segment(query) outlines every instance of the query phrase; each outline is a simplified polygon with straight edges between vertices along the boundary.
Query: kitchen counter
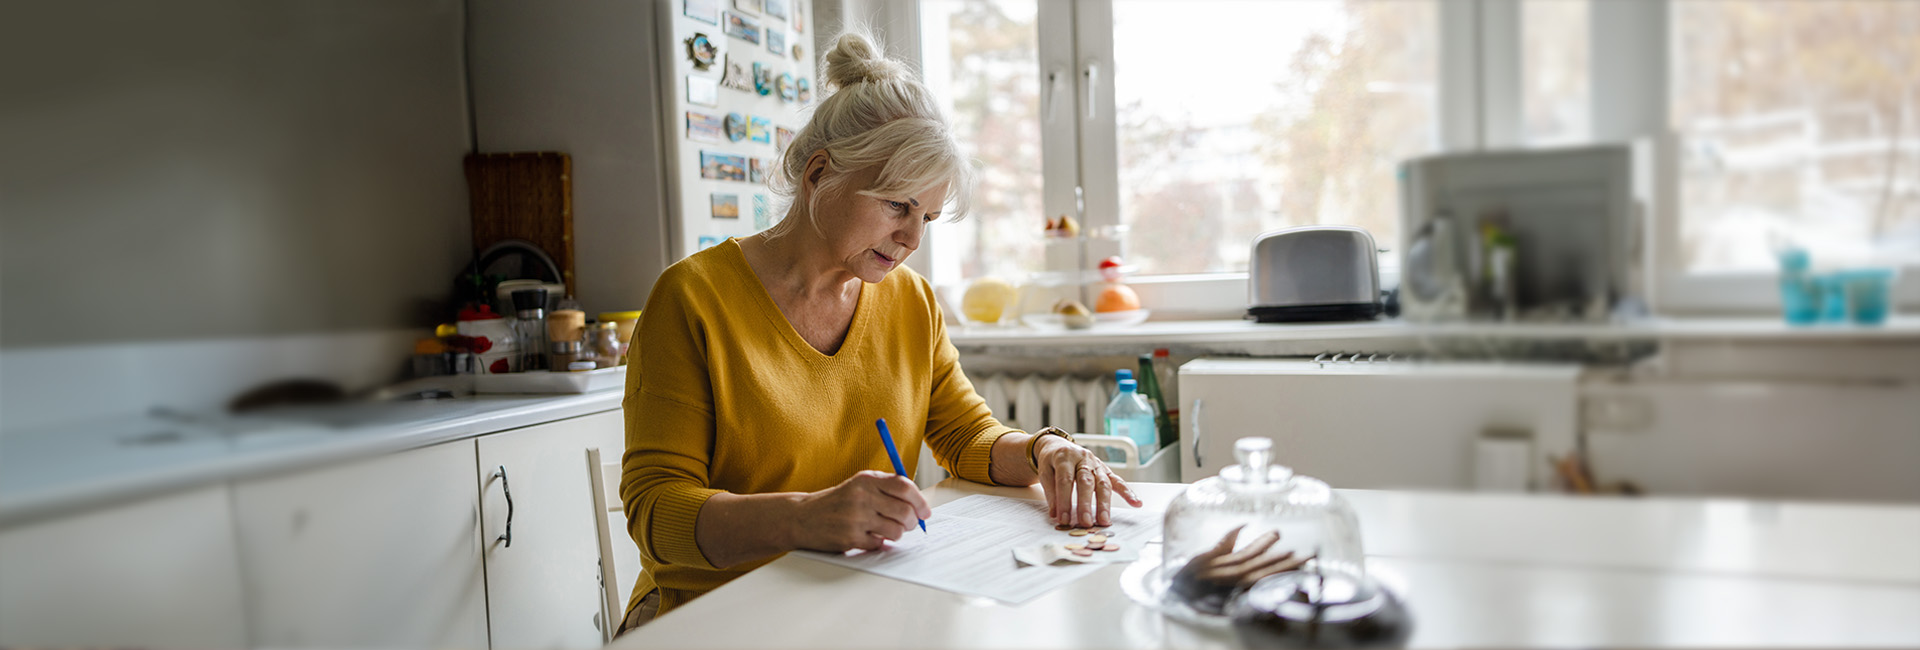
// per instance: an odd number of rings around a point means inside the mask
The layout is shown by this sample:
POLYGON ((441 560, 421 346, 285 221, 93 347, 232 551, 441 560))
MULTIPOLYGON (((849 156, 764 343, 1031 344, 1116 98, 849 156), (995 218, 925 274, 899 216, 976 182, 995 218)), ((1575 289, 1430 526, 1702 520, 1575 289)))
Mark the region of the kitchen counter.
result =
POLYGON ((234 416, 160 412, 144 414, 90 417, 52 425, 0 431, 0 528, 39 519, 221 481, 280 473, 339 461, 375 456, 620 408, 623 390, 607 390, 579 395, 480 395, 444 400, 363 402, 324 408, 307 408, 266 415, 234 416))
POLYGON ((1600 342, 1677 340, 1783 341, 1809 342, 1890 341, 1920 341, 1920 316, 1895 316, 1882 326, 1827 325, 1806 327, 1789 326, 1777 318, 1656 318, 1618 323, 1454 323, 1418 324, 1397 320, 1321 323, 1258 323, 1244 319, 1151 321, 1128 327, 1097 328, 1089 330, 1039 329, 1027 327, 953 327, 949 338, 961 349, 989 346, 1062 346, 1211 344, 1286 341, 1350 341, 1360 345, 1387 340, 1453 339, 1522 340, 1578 340, 1600 342))

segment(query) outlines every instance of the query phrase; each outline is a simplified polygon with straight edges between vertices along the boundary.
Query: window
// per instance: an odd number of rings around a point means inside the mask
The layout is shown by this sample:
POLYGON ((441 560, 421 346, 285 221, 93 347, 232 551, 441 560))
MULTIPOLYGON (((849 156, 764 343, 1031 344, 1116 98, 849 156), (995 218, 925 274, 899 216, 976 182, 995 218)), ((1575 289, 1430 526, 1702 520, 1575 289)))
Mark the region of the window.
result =
POLYGON ((1920 265, 1920 3, 1847 0, 1797 0, 1768 2, 1673 2, 1674 39, 1669 60, 1673 89, 1669 116, 1681 140, 1680 262, 1686 272, 1752 272, 1775 268, 1775 249, 1788 241, 1809 248, 1818 263, 1920 265))
MULTIPOLYGON (((1651 207, 1651 291, 1663 312, 1772 310, 1777 290, 1767 281, 1778 245, 1795 241, 1831 263, 1920 266, 1920 3, 1873 0, 1710 0, 1623 2, 1575 0, 919 0, 930 83, 950 101, 961 132, 987 171, 978 219, 937 229, 936 280, 950 282, 992 273, 1014 278, 1063 261, 1045 249, 1039 230, 1044 217, 1075 211, 1075 190, 1084 190, 1084 228, 1114 234, 1141 271, 1135 285, 1158 318, 1172 300, 1186 313, 1241 310, 1249 242, 1261 231, 1301 224, 1341 223, 1365 226, 1385 249, 1398 245, 1398 162, 1437 151, 1655 138, 1659 190, 1651 207)), ((1901 301, 1920 304, 1920 283, 1901 283, 1901 301)), ((1382 256, 1383 273, 1397 266, 1392 250, 1382 256)), ((1090 248, 1082 264, 1106 254, 1090 248)))
POLYGON ((1521 5, 1521 49, 1523 127, 1528 145, 1547 145, 1587 141, 1590 137, 1591 95, 1591 76, 1589 62, 1590 0, 1528 0, 1521 5))
POLYGON ((1084 230, 1116 235, 1127 257, 1146 275, 1245 272, 1251 238, 1263 231, 1302 224, 1339 223, 1366 226, 1385 248, 1398 238, 1396 166, 1401 159, 1435 150, 1438 30, 1435 1, 1355 2, 1348 0, 1126 0, 1074 3, 1027 0, 921 0, 918 4, 925 79, 947 103, 959 137, 983 167, 972 220, 937 226, 933 246, 937 282, 990 274, 1017 278, 1044 265, 1042 227, 1047 217, 1077 211, 1074 190, 1085 188, 1084 230), (1237 25, 1259 26, 1257 31, 1232 32, 1237 25), (1043 148, 1056 158, 1043 164, 1043 148))
POLYGON ((1438 30, 1433 2, 1258 1, 1234 0, 1118 0, 1112 4, 1112 48, 1117 170, 1087 160, 1084 172, 1118 174, 1120 222, 1126 225, 1124 249, 1143 274, 1245 272, 1252 239, 1262 232, 1290 226, 1330 223, 1364 226, 1382 246, 1392 247, 1398 227, 1396 166, 1400 160, 1434 150, 1438 30))
POLYGON ((1039 106, 1037 0, 925 0, 921 5, 923 76, 934 95, 944 101, 959 142, 978 163, 979 181, 972 199, 973 215, 958 222, 940 221, 928 231, 935 281, 995 275, 1015 281, 1040 268, 1043 222, 1039 106))

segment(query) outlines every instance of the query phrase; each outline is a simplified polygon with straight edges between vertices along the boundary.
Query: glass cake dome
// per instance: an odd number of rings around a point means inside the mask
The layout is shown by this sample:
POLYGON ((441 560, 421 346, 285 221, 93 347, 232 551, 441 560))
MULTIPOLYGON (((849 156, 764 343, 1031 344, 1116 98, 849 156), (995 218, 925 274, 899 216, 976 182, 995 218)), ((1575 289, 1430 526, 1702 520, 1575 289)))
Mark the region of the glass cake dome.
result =
POLYGON ((1216 560, 1224 538, 1238 530, 1232 555, 1246 552, 1271 557, 1291 551, 1295 558, 1312 558, 1304 570, 1366 576, 1358 518, 1349 504, 1321 480, 1294 474, 1290 468, 1272 463, 1272 440, 1262 437, 1250 437, 1237 440, 1234 451, 1238 464, 1223 468, 1219 475, 1195 483, 1172 501, 1165 515, 1161 555, 1157 562, 1144 557, 1139 568, 1130 569, 1134 583, 1127 590, 1136 600, 1182 618, 1198 617, 1219 620, 1232 585, 1210 584, 1196 586, 1190 578, 1199 564, 1216 560), (1274 531, 1279 536, 1265 552, 1247 548, 1274 531), (1195 558, 1213 551, 1198 564, 1195 558))

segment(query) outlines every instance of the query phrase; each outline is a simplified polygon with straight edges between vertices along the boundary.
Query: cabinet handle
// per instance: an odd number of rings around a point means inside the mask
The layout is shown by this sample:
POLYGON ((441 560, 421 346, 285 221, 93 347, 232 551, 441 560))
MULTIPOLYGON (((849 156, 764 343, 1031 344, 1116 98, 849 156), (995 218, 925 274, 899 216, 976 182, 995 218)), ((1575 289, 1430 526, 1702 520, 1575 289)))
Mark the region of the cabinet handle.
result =
POLYGON ((1192 423, 1192 455, 1196 469, 1203 467, 1201 452, 1202 431, 1201 416, 1203 401, 1198 398, 1194 398, 1192 406, 1192 413, 1190 419, 1192 423))
POLYGON ((514 508, 507 473, 503 466, 499 466, 494 476, 500 479, 508 508, 507 519, 504 533, 497 537, 496 541, 504 542, 505 547, 511 547, 511 530, 514 508))

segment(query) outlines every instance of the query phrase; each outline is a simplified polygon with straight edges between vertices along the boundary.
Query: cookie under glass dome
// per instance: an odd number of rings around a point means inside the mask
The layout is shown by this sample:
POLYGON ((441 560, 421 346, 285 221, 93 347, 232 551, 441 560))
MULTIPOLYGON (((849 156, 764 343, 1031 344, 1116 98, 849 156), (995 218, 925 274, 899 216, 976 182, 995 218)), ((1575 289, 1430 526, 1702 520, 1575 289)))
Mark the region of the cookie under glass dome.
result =
POLYGON ((1365 576, 1363 548, 1357 518, 1350 505, 1321 480, 1295 474, 1290 468, 1272 463, 1272 442, 1269 438, 1251 437, 1238 440, 1234 448, 1238 464, 1224 468, 1218 476, 1196 482, 1171 503, 1165 516, 1161 557, 1152 571, 1142 572, 1142 595, 1151 595, 1155 606, 1190 613, 1170 586, 1173 576, 1197 556, 1217 546, 1227 534, 1239 528, 1236 547, 1244 547, 1267 532, 1280 533, 1272 552, 1291 551, 1301 557, 1314 557, 1309 569, 1365 576))

